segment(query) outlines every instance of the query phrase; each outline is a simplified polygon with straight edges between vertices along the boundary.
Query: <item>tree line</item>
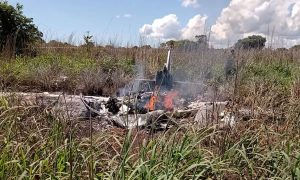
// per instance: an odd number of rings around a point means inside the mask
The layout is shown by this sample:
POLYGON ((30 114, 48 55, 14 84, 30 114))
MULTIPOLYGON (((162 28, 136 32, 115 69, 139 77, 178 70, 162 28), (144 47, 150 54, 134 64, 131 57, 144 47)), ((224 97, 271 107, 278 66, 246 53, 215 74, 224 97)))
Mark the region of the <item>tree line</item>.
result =
MULTIPOLYGON (((9 5, 7 1, 0 1, 0 54, 6 53, 8 56, 13 57, 13 56, 25 54, 32 51, 34 47, 41 43, 46 43, 43 39, 43 34, 33 22, 33 19, 26 17, 23 13, 23 7, 20 3, 15 6, 9 5)), ((174 47, 176 48, 181 47, 186 47, 192 49, 209 48, 209 37, 206 35, 197 35, 194 41, 188 40, 171 40, 161 44, 160 47, 174 47)), ((239 40, 235 43, 234 48, 237 49, 261 49, 265 47, 266 39, 265 37, 258 35, 254 35, 239 40)), ((93 36, 88 33, 84 37, 84 45, 88 50, 96 44, 92 40, 93 36)), ((300 45, 297 45, 292 48, 296 49, 300 49, 300 45)), ((56 41, 51 41, 49 43, 51 44, 60 43, 56 41)), ((67 43, 62 43, 65 45, 70 45, 67 43)))

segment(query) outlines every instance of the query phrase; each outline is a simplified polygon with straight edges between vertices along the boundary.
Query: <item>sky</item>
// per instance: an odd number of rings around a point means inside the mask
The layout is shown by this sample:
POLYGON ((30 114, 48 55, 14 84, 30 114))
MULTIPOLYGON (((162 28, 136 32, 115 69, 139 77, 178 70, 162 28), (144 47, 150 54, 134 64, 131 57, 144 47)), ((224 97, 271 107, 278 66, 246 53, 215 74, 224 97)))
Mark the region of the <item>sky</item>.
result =
POLYGON ((53 39, 75 43, 80 43, 84 34, 88 33, 93 36, 93 40, 100 44, 140 45, 145 44, 157 44, 171 39, 178 40, 185 39, 194 40, 195 35, 206 34, 210 36, 211 45, 218 47, 230 46, 239 39, 250 35, 257 34, 265 36, 268 40, 267 45, 288 47, 300 43, 300 0, 150 0, 38 0, 7 0, 10 4, 14 5, 18 2, 24 6, 24 14, 29 17, 33 18, 34 22, 44 34, 44 39, 48 41, 53 39))

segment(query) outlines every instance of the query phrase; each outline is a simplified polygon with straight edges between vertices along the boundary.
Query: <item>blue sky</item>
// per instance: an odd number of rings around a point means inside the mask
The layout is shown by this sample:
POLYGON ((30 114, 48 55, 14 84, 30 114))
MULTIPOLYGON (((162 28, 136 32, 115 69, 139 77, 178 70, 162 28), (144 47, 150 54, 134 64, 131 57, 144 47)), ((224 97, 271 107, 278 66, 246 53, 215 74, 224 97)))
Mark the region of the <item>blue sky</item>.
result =
POLYGON ((75 38, 72 40, 77 43, 82 40, 82 36, 88 31, 94 36, 94 41, 99 43, 106 44, 110 41, 115 44, 123 44, 138 45, 142 38, 144 44, 151 44, 172 39, 176 40, 183 39, 193 40, 195 35, 204 34, 210 35, 210 44, 215 47, 219 46, 222 47, 231 45, 241 38, 254 34, 258 34, 267 37, 267 45, 279 47, 288 47, 300 43, 300 0, 84 0, 7 0, 10 4, 14 5, 18 2, 24 5, 24 11, 25 15, 34 19, 34 22, 44 34, 45 40, 56 39, 64 41, 68 41, 68 37, 73 33, 75 38))
POLYGON ((24 13, 25 15, 34 19, 34 23, 44 32, 46 39, 58 39, 67 40, 68 36, 73 33, 77 37, 88 31, 95 36, 97 41, 106 41, 110 39, 125 42, 139 41, 139 30, 145 23, 152 23, 153 20, 169 14, 176 14, 181 24, 186 24, 188 20, 197 14, 208 15, 207 24, 213 24, 223 8, 228 5, 229 0, 202 0, 197 7, 183 7, 181 0, 96 0, 90 0, 86 1, 82 0, 8 0, 10 4, 14 5, 18 2, 24 5, 24 13))

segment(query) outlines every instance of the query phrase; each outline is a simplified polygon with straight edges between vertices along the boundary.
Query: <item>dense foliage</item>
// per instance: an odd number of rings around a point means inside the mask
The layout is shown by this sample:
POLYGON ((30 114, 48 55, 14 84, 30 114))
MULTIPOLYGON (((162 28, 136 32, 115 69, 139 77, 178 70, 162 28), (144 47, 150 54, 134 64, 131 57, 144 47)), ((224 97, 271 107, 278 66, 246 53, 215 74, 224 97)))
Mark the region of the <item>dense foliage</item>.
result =
POLYGON ((292 49, 299 50, 300 49, 300 45, 296 45, 292 47, 292 49))
POLYGON ((195 37, 195 41, 189 40, 170 40, 164 43, 161 43, 160 46, 163 47, 173 47, 179 49, 191 49, 193 50, 207 48, 208 46, 208 39, 207 35, 196 35, 195 37))
POLYGON ((238 40, 238 41, 235 45, 236 48, 241 49, 241 48, 244 49, 261 49, 265 47, 266 39, 266 38, 259 35, 252 35, 254 36, 249 36, 246 38, 245 38, 238 40))
POLYGON ((33 18, 28 18, 24 16, 22 11, 23 7, 22 5, 18 4, 14 7, 10 5, 5 1, 0 1, 0 52, 6 51, 10 52, 10 55, 16 54, 20 54, 24 53, 26 48, 28 48, 37 42, 42 40, 43 35, 33 23, 33 18))

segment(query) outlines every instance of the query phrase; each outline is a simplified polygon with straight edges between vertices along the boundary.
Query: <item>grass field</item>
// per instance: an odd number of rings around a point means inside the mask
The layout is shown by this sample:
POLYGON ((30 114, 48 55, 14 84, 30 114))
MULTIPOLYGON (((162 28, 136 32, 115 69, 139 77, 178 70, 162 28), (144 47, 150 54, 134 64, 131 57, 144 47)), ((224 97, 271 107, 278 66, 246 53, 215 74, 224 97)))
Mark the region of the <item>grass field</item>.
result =
MULTIPOLYGON (((53 115, 44 107, 29 105, 20 105, 15 97, 0 97, 0 179, 141 179, 279 179, 300 179, 300 52, 291 50, 285 51, 270 50, 237 52, 238 72, 229 82, 224 79, 223 68, 227 52, 222 50, 215 50, 190 52, 189 51, 174 51, 174 71, 178 79, 187 77, 191 81, 201 81, 215 88, 217 98, 230 98, 234 103, 234 109, 245 107, 249 108, 254 113, 245 120, 241 117, 237 117, 238 124, 233 128, 220 128, 216 126, 200 127, 191 123, 183 124, 176 128, 172 128, 167 131, 153 134, 143 130, 138 131, 115 128, 99 131, 92 127, 100 122, 95 119, 88 121, 74 121, 53 115)), ((64 50, 60 52, 51 49, 40 52, 37 57, 19 57, 14 60, 1 60, 0 80, 2 91, 65 91, 71 94, 81 91, 91 94, 101 91, 103 95, 114 94, 116 90, 132 80, 136 71, 135 64, 145 64, 144 76, 151 78, 164 62, 166 57, 166 49, 154 49, 114 48, 108 49, 98 48, 88 53, 83 49, 75 50, 64 50), (64 76, 68 79, 61 82, 60 78, 64 76)))

